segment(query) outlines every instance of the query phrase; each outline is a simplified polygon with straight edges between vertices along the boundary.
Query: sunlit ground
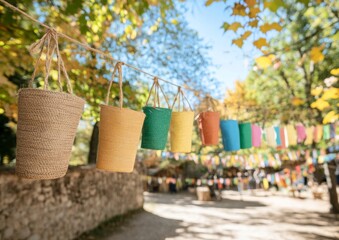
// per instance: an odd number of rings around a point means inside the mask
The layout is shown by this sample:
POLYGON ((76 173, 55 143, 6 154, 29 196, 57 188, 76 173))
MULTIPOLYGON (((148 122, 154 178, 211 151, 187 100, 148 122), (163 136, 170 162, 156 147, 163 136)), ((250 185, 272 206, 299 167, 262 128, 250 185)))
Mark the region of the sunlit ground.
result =
POLYGON ((196 200, 195 194, 172 194, 145 193, 145 211, 135 215, 124 224, 116 229, 108 239, 140 239, 155 240, 166 239, 170 240, 189 239, 273 239, 282 239, 294 240, 303 239, 339 239, 339 216, 328 214, 329 204, 326 200, 301 199, 284 196, 272 196, 266 197, 264 192, 258 192, 256 196, 251 196, 249 192, 244 194, 242 202, 238 193, 231 191, 224 191, 222 201, 201 202, 196 200))

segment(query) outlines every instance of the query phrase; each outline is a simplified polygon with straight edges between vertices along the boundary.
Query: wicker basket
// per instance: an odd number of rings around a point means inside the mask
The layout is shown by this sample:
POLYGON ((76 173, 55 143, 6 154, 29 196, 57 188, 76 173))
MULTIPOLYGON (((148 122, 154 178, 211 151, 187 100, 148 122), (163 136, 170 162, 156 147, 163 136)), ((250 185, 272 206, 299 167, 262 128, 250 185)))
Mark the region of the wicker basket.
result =
POLYGON ((238 151, 240 148, 240 136, 238 124, 238 121, 234 120, 221 120, 220 122, 220 126, 222 135, 222 139, 225 151, 238 151))
POLYGON ((49 29, 46 34, 36 43, 32 45, 30 49, 32 53, 40 52, 31 80, 29 83, 30 88, 19 90, 18 110, 17 145, 16 174, 21 177, 36 179, 53 179, 62 177, 66 174, 77 127, 79 123, 85 102, 83 99, 73 95, 72 87, 66 70, 58 48, 58 37, 55 31, 49 29), (35 77, 43 51, 47 46, 46 57, 46 75, 44 81, 44 89, 36 89, 32 88, 35 77), (58 66, 58 80, 60 92, 49 91, 48 79, 54 53, 56 53, 58 66), (67 85, 68 93, 63 92, 63 86, 60 78, 61 70, 65 77, 67 85))
POLYGON ((202 143, 203 146, 219 145, 219 140, 220 120, 220 113, 218 112, 209 111, 207 112, 202 112, 199 114, 198 121, 199 130, 202 143))
POLYGON ((155 92, 154 97, 154 102, 153 106, 144 106, 143 110, 146 116, 143 126, 142 131, 142 140, 141 147, 147 149, 159 150, 163 150, 166 146, 170 124, 172 111, 170 107, 167 99, 161 87, 158 82, 156 77, 152 86, 150 90, 148 98, 146 104, 147 105, 153 90, 153 88, 155 92), (164 108, 160 107, 160 103, 159 94, 160 89, 161 90, 167 103, 168 108, 164 108))
POLYGON ((249 123, 239 123, 238 128, 239 126, 240 141, 240 145, 241 149, 247 149, 252 147, 252 131, 251 124, 249 123))
POLYGON ((123 108, 123 101, 121 63, 117 63, 115 70, 119 71, 120 102, 120 107, 108 106, 108 102, 112 80, 108 89, 106 101, 106 105, 101 105, 100 117, 99 134, 98 159, 96 166, 98 169, 115 172, 132 172, 133 170, 142 127, 145 116, 146 115, 141 112, 123 108))
POLYGON ((77 128, 83 109, 85 101, 78 97, 67 93, 28 88, 19 90, 18 110, 17 143, 16 174, 21 177, 36 179, 53 179, 62 177, 66 174, 73 144, 77 128))
POLYGON ((178 112, 172 112, 172 115, 170 129, 170 134, 171 152, 187 153, 191 152, 192 138, 193 125, 194 119, 194 113, 182 90, 179 86, 178 92, 175 98, 172 106, 172 110, 177 100, 178 104, 178 112), (185 109, 185 99, 191 111, 185 109), (182 101, 182 111, 180 111, 180 98, 182 101))

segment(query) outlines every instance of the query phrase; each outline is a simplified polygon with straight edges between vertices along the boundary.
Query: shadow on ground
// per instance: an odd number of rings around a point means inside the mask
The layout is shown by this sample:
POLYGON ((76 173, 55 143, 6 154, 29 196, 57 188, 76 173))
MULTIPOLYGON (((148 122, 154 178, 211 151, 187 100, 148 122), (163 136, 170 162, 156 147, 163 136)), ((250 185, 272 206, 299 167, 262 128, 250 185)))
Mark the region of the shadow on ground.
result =
POLYGON ((177 194, 167 194, 159 193, 157 194, 149 194, 145 195, 145 202, 155 203, 156 204, 172 204, 184 206, 185 205, 191 205, 203 207, 230 209, 244 209, 250 207, 265 207, 266 205, 257 201, 241 200, 241 198, 239 195, 239 199, 231 199, 227 198, 227 197, 220 201, 214 200, 216 201, 199 201, 195 199, 192 195, 187 193, 177 194))
MULTIPOLYGON (((167 194, 145 194, 145 210, 134 214, 121 224, 107 229, 107 234, 88 239, 131 240, 171 240, 236 239, 246 240, 263 239, 267 240, 290 239, 297 240, 301 239, 314 240, 318 239, 331 240, 338 239, 339 227, 338 216, 317 211, 315 204, 314 210, 304 210, 303 204, 312 204, 315 202, 299 202, 300 200, 290 200, 292 204, 289 208, 282 208, 272 200, 272 204, 266 201, 261 202, 262 197, 243 201, 237 200, 237 195, 230 196, 222 201, 200 202, 196 200, 195 196, 187 194, 179 194, 175 195, 167 194), (299 203, 294 206, 293 203, 299 203)), ((280 201, 286 201, 284 198, 276 199, 280 201)))

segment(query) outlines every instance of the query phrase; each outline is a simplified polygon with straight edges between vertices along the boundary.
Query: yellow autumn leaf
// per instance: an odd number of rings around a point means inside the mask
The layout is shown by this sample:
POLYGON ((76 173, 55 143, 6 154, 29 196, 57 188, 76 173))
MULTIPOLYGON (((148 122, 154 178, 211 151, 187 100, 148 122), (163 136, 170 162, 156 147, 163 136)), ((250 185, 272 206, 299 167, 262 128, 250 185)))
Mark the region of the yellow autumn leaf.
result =
POLYGON ((337 69, 333 69, 329 72, 333 75, 338 76, 339 74, 339 68, 335 68, 337 69))
POLYGON ((253 33, 250 31, 246 31, 245 33, 241 35, 241 39, 244 40, 245 40, 253 33))
POLYGON ((320 47, 314 47, 311 49, 310 56, 311 60, 315 63, 316 63, 320 62, 324 60, 324 55, 322 53, 322 49, 324 48, 320 47))
POLYGON ((243 40, 241 37, 237 39, 233 39, 232 42, 232 44, 234 44, 238 46, 240 49, 243 45, 243 40))
POLYGON ((158 0, 150 0, 148 1, 149 5, 155 6, 158 5, 159 1, 158 3, 158 0))
POLYGON ((320 110, 321 111, 329 107, 330 105, 329 103, 321 98, 317 99, 315 102, 314 101, 311 105, 312 108, 316 108, 320 110))
POLYGON ((303 104, 304 104, 304 102, 301 98, 297 97, 293 97, 291 103, 293 103, 291 104, 295 106, 299 106, 303 104))
POLYGON ((339 114, 336 114, 335 111, 331 111, 327 113, 323 119, 323 124, 326 124, 334 122, 338 120, 339 118, 339 114))
POLYGON ((242 16, 246 16, 246 7, 243 5, 239 3, 235 3, 234 8, 233 6, 233 11, 232 15, 242 16))
POLYGON ((205 2, 205 6, 210 6, 212 3, 217 2, 219 1, 217 0, 208 0, 205 2))
POLYGON ((52 79, 56 81, 58 78, 58 71, 53 69, 51 70, 50 71, 50 75, 52 78, 52 79))
POLYGON ((274 30, 275 30, 279 32, 282 30, 282 27, 279 23, 275 22, 271 24, 271 28, 274 30))
POLYGON ((250 18, 255 18, 260 11, 261 10, 257 7, 255 8, 251 8, 248 15, 250 18))
POLYGON ((274 23, 266 23, 260 26, 260 31, 264 33, 268 32, 269 31, 274 30, 278 31, 278 32, 282 30, 282 27, 276 22, 274 23))
POLYGON ((242 24, 239 22, 235 22, 233 23, 227 27, 227 30, 231 30, 235 32, 239 29, 238 28, 242 27, 242 24))
POLYGON ((319 96, 322 92, 323 91, 323 87, 321 85, 320 87, 316 87, 316 88, 311 90, 311 95, 315 96, 319 96))
POLYGON ((272 65, 272 61, 270 57, 266 56, 263 56, 256 58, 255 61, 258 67, 262 69, 265 69, 272 65))
POLYGON ((256 2, 256 0, 245 0, 245 2, 247 5, 247 6, 251 8, 251 7, 255 6, 256 2))
POLYGON ((280 7, 284 6, 284 2, 281 0, 269 0, 271 1, 266 0, 265 2, 264 0, 264 8, 268 8, 269 10, 273 12, 277 12, 277 11, 280 7))
POLYGON ((94 24, 92 27, 92 31, 95 33, 97 33, 99 30, 99 26, 94 24))
POLYGON ((322 96, 322 99, 326 100, 333 99, 338 99, 339 97, 339 88, 331 87, 331 88, 324 90, 324 92, 322 96))
POLYGON ((258 20, 254 20, 248 23, 250 27, 253 27, 254 28, 258 26, 258 20))
POLYGON ((259 49, 260 49, 265 46, 269 46, 265 38, 259 38, 259 39, 253 42, 253 45, 257 47, 259 49))
POLYGON ((269 57, 272 62, 274 61, 276 57, 275 56, 274 54, 270 54, 266 57, 269 57))
POLYGON ((172 24, 177 25, 179 23, 177 19, 172 19, 171 22, 172 24))
POLYGON ((125 27, 125 32, 128 36, 129 35, 132 33, 133 29, 134 28, 130 25, 129 25, 125 27))

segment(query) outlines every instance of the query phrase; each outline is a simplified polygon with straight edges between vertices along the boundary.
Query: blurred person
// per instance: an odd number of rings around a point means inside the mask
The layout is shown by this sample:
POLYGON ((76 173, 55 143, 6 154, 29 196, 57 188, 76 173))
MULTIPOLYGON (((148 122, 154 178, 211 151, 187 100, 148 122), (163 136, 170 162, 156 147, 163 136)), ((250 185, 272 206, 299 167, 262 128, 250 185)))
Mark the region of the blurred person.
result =
POLYGON ((242 194, 243 188, 243 180, 241 174, 241 172, 238 172, 237 175, 237 185, 238 191, 240 195, 241 201, 243 200, 242 194))
POLYGON ((255 191, 254 191, 256 187, 256 181, 253 175, 251 173, 249 176, 249 187, 251 194, 251 195, 255 195, 255 191))
POLYGON ((176 180, 174 174, 169 180, 169 189, 170 193, 175 193, 177 192, 176 185, 176 180))

